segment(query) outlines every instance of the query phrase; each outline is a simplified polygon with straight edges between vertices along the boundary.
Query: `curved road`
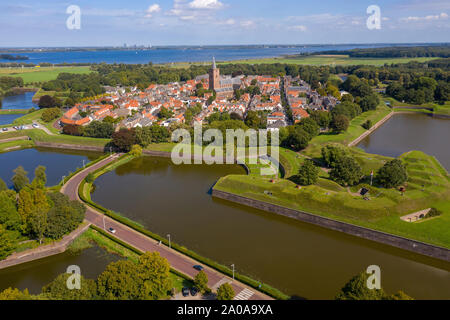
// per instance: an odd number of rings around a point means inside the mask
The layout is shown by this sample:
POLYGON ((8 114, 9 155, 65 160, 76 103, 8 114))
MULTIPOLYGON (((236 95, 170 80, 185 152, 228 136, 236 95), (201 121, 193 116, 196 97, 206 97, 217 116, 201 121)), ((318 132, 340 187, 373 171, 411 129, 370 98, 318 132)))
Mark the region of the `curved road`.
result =
MULTIPOLYGON (((193 278, 199 272, 192 267, 195 265, 203 265, 205 272, 208 276, 209 281, 208 286, 215 291, 219 285, 225 282, 229 282, 233 287, 236 294, 235 300, 272 300, 272 298, 259 292, 244 284, 228 277, 211 268, 205 266, 199 262, 168 247, 147 236, 132 229, 127 226, 108 217, 91 207, 86 205, 87 209, 85 219, 90 223, 104 229, 114 228, 116 232, 113 236, 144 252, 151 251, 149 252, 157 251, 170 262, 171 267, 193 278)), ((82 202, 78 195, 78 188, 83 179, 90 173, 115 160, 121 155, 115 154, 91 166, 72 177, 61 189, 61 192, 67 195, 70 199, 82 202)))

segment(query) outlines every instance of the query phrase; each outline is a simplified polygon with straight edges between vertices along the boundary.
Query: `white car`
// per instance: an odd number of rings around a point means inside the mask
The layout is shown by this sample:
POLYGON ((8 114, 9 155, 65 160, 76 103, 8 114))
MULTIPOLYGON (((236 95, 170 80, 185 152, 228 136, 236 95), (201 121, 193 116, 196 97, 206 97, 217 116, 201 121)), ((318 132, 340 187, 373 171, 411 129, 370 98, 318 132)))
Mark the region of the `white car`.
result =
POLYGON ((115 234, 116 232, 117 231, 113 228, 110 228, 108 229, 110 233, 115 234))
POLYGON ((35 123, 36 124, 31 125, 35 128, 39 128, 39 125, 35 123))

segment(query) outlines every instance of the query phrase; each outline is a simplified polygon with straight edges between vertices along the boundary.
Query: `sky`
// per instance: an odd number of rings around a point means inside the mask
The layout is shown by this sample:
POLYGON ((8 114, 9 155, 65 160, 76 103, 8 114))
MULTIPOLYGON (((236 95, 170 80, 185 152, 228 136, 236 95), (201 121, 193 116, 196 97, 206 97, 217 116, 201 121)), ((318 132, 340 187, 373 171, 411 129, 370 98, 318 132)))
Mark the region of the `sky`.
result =
POLYGON ((342 0, 338 1, 322 0, 136 0, 129 1, 107 0, 14 0, 2 0, 0 4, 0 47, 52 47, 85 46, 162 45, 220 45, 243 44, 334 44, 357 43, 397 43, 450 42, 450 0, 342 0), (367 14, 367 8, 373 4, 380 8, 380 29, 369 29, 366 24, 372 13, 367 14), (75 5, 80 10, 79 29, 72 15, 73 11, 66 11, 75 5))

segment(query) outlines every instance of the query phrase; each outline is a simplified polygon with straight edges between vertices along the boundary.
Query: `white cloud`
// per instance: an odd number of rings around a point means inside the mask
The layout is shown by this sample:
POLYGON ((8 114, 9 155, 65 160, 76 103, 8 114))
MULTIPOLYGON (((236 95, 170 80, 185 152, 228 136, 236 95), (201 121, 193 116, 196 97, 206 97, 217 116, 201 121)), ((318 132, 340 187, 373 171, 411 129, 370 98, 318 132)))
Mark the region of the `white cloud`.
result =
POLYGON ((291 30, 299 31, 303 32, 307 31, 307 27, 303 25, 295 25, 297 26, 292 26, 288 28, 291 30))
POLYGON ((427 21, 444 20, 448 18, 448 14, 446 13, 441 13, 436 15, 418 16, 411 16, 404 18, 399 19, 404 22, 410 22, 427 21))
POLYGON ((223 7, 223 3, 217 0, 193 0, 193 1, 189 3, 189 7, 195 9, 218 9, 222 7, 223 7))
POLYGON ((151 18, 153 14, 161 11, 161 6, 160 8, 159 4, 151 4, 146 11, 146 13, 145 17, 150 18, 151 18))

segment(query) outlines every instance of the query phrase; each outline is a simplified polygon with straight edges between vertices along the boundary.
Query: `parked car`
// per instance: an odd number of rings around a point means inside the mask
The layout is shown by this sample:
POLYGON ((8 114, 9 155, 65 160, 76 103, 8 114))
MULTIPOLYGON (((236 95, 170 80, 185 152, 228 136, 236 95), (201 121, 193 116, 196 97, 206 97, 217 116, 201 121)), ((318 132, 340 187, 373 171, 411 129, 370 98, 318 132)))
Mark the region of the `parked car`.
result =
POLYGON ((117 231, 113 228, 111 227, 108 229, 110 233, 115 234, 116 232, 117 231))
POLYGON ((182 294, 185 298, 186 297, 189 295, 189 288, 185 287, 183 287, 182 290, 182 294))
POLYGON ((199 271, 202 271, 204 269, 203 266, 199 265, 194 265, 193 268, 199 271))
POLYGON ((39 128, 39 125, 35 123, 32 125, 34 128, 39 128))
POLYGON ((195 287, 191 287, 190 292, 192 296, 196 296, 198 292, 198 289, 195 287))
POLYGON ((9 128, 3 128, 2 131, 4 131, 4 132, 9 130, 7 129, 9 128))

